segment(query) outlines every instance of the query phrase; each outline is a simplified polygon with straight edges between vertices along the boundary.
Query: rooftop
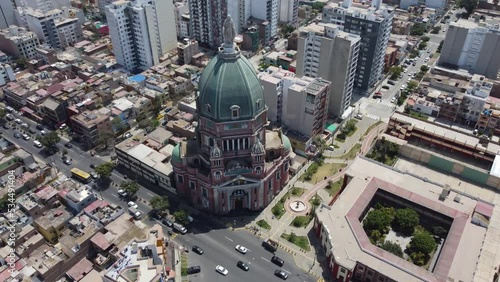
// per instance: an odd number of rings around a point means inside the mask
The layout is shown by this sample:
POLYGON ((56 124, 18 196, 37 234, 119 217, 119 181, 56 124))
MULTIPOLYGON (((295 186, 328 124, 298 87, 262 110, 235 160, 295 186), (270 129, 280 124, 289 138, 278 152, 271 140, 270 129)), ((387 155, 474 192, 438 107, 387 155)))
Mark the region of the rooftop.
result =
POLYGON ((49 210, 46 214, 40 217, 34 221, 36 224, 46 230, 52 228, 50 227, 55 228, 60 226, 67 222, 72 216, 69 212, 62 208, 58 208, 58 209, 49 210))
POLYGON ((74 281, 79 281, 82 279, 89 273, 93 270, 93 264, 86 258, 84 258, 81 260, 72 267, 65 273, 74 281))
MULTIPOLYGON (((370 160, 358 157, 345 173, 350 179, 347 186, 340 196, 330 208, 318 208, 317 216, 326 228, 332 244, 332 251, 336 261, 348 269, 353 269, 357 262, 361 263, 396 281, 473 281, 474 274, 481 250, 482 245, 487 229, 474 224, 470 221, 473 214, 482 212, 483 203, 463 195, 457 202, 456 193, 451 191, 443 202, 438 199, 444 187, 433 183, 422 177, 401 172, 389 167, 381 165, 370 160), (359 219, 377 191, 385 191, 453 219, 452 225, 433 272, 428 271, 402 259, 371 244, 363 228, 359 219)), ((489 217, 492 213, 485 213, 484 216, 489 217)))

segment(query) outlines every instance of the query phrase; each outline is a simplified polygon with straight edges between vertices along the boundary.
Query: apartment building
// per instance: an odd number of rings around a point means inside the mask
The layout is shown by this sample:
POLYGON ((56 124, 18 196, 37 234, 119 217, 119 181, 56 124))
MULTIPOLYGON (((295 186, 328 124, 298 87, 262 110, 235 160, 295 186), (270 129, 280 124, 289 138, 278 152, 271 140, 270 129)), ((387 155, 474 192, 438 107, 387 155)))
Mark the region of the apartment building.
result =
POLYGON ((313 24, 299 28, 299 36, 297 46, 297 55, 296 72, 298 76, 319 77, 332 82, 332 85, 328 108, 330 114, 338 117, 342 117, 350 107, 352 95, 355 83, 356 69, 360 52, 361 39, 359 35, 352 34, 341 31, 341 27, 335 24, 322 23, 318 24, 313 24))
POLYGON ((46 123, 53 125, 57 129, 61 125, 67 121, 67 115, 66 110, 67 102, 61 103, 57 101, 52 98, 49 98, 45 100, 40 108, 41 110, 41 115, 46 123))
POLYGON ((43 13, 46 13, 50 11, 50 10, 57 9, 63 10, 65 8, 70 8, 71 6, 70 0, 11 0, 16 3, 16 7, 26 8, 27 7, 31 8, 35 10, 39 10, 43 13))
POLYGON ((13 25, 17 24, 14 11, 15 11, 15 6, 13 1, 9 0, 4 0, 6 1, 0 1, 0 29, 5 29, 9 27, 11 25, 13 25))
POLYGON ((251 6, 252 8, 252 17, 260 20, 265 21, 268 23, 266 27, 266 37, 263 42, 267 43, 278 34, 279 12, 280 11, 279 6, 279 0, 252 0, 251 6))
POLYGON ((185 21, 184 15, 185 17, 187 14, 187 18, 189 18, 189 5, 187 0, 182 0, 184 1, 176 2, 174 3, 175 9, 175 21, 176 25, 177 35, 178 38, 182 38, 189 37, 189 32, 186 33, 184 21, 185 21))
POLYGON ((57 27, 56 26, 56 21, 63 17, 63 11, 56 9, 45 12, 43 12, 40 10, 34 10, 30 8, 24 9, 24 14, 26 21, 27 27, 36 34, 40 41, 47 44, 54 49, 58 49, 62 48, 57 27))
POLYGON ((264 96, 268 110, 268 119, 279 126, 283 126, 308 138, 316 136, 322 132, 327 120, 330 95, 331 82, 319 78, 303 77, 301 78, 295 77, 294 73, 275 67, 269 67, 265 73, 259 74, 259 79, 264 91, 264 96))
POLYGON ((73 45, 78 42, 82 41, 83 35, 82 30, 80 22, 78 18, 60 18, 55 21, 55 26, 57 30, 61 48, 65 48, 65 47, 73 45))
POLYGON ((323 8, 323 22, 336 24, 340 26, 342 31, 361 36, 354 88, 361 94, 367 94, 367 90, 375 85, 379 79, 383 77, 384 59, 386 50, 392 26, 392 22, 394 14, 394 8, 386 6, 381 4, 381 0, 373 0, 369 6, 364 2, 354 2, 351 0, 345 0, 341 3, 330 3, 323 8))
POLYGON ((79 114, 70 117, 71 122, 71 126, 74 132, 81 137, 84 145, 88 148, 93 148, 98 145, 99 138, 101 133, 108 132, 112 132, 111 119, 111 111, 106 108, 100 108, 100 109, 91 111, 87 110, 79 114))
POLYGON ((199 49, 198 42, 195 40, 183 39, 182 43, 178 43, 177 51, 178 59, 178 64, 180 65, 189 64, 193 61, 193 56, 199 53, 199 49))
POLYGON ((279 4, 279 22, 282 23, 293 26, 296 26, 298 23, 298 16, 299 0, 281 0, 279 4))
POLYGON ((10 26, 8 29, 4 29, 0 30, 0 50, 8 54, 17 58, 23 57, 27 59, 32 59, 36 57, 36 49, 40 44, 39 40, 35 34, 26 28, 14 26, 10 26))
POLYGON ((0 63, 0 86, 2 86, 11 81, 14 81, 16 78, 11 66, 8 64, 6 64, 0 63))
POLYGON ((493 19, 488 19, 484 21, 478 21, 461 19, 456 22, 451 23, 445 37, 438 63, 441 66, 464 69, 472 73, 486 76, 487 78, 496 79, 500 66, 500 53, 496 51, 500 48, 500 21, 493 19))
POLYGON ((151 0, 142 0, 128 1, 120 0, 106 6, 106 17, 108 22, 110 35, 113 45, 113 49, 117 62, 131 72, 136 72, 141 70, 145 70, 154 65, 159 63, 159 59, 167 52, 177 47, 177 39, 173 4, 171 1, 151 0))

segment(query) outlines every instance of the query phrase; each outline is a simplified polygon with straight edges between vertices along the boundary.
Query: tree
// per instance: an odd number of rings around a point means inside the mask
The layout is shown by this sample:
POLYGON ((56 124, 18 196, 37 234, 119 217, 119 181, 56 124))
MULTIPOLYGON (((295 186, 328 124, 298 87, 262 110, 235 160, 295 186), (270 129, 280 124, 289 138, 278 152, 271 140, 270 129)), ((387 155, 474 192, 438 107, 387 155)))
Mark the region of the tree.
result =
POLYGON ((156 95, 153 101, 152 106, 152 112, 156 118, 157 115, 158 116, 163 107, 165 100, 165 95, 163 94, 158 94, 160 95, 156 95))
POLYGON ((113 141, 114 141, 115 136, 112 130, 103 130, 98 132, 98 141, 97 139, 98 144, 104 147, 105 148, 107 148, 110 142, 113 141))
POLYGON ((423 42, 427 42, 431 39, 427 36, 422 36, 421 39, 423 42))
POLYGON ((139 186, 137 182, 133 181, 123 181, 120 185, 121 188, 126 192, 129 197, 133 197, 138 192, 139 188, 139 186))
POLYGON ((395 66, 390 69, 391 75, 391 77, 390 78, 394 80, 395 79, 396 79, 401 75, 402 69, 401 67, 395 66))
POLYGON ((440 53, 443 45, 444 41, 441 41, 438 47, 436 52, 439 53, 440 53))
POLYGON ((380 245, 380 248, 393 254, 401 258, 403 258, 403 251, 400 245, 391 241, 385 241, 384 243, 380 245))
POLYGON ((16 61, 16 64, 18 67, 25 68, 28 62, 26 58, 22 57, 20 59, 19 57, 16 61))
POLYGON ((8 210, 8 206, 11 202, 9 200, 8 194, 5 194, 5 196, 1 198, 0 199, 0 212, 7 212, 8 210))
POLYGON ((414 209, 406 208, 404 209, 397 209, 396 212, 393 223, 394 228, 397 230, 401 231, 404 235, 409 235, 413 234, 415 228, 419 223, 419 215, 414 209))
POLYGON ((295 233, 293 232, 291 232, 288 238, 288 241, 292 243, 296 241, 297 237, 295 233))
POLYGON ((409 83, 408 81, 407 88, 410 90, 408 91, 412 91, 415 90, 418 85, 415 81, 410 81, 409 83))
POLYGON ((117 116, 112 119, 111 123, 113 127, 115 132, 119 132, 123 131, 127 127, 124 121, 118 116, 117 116))
POLYGON ((318 148, 320 155, 322 155, 327 146, 326 141, 319 135, 318 135, 314 137, 314 142, 318 148))
POLYGON ((458 7, 463 8, 467 11, 461 15, 465 18, 468 18, 473 12, 479 1, 480 0, 457 0, 455 3, 458 7))
POLYGON ((432 229, 432 233, 436 236, 440 237, 441 238, 445 238, 447 234, 448 233, 446 229, 440 226, 434 226, 432 229))
POLYGON ((39 136, 36 138, 43 146, 49 150, 52 150, 57 148, 56 145, 61 139, 59 135, 58 135, 56 131, 52 131, 43 136, 39 136))
POLYGON ((167 196, 154 196, 150 201, 150 206, 160 214, 163 214, 167 211, 170 206, 169 200, 167 196))
POLYGON ((429 69, 429 67, 425 65, 422 65, 420 68, 421 72, 425 72, 424 73, 428 71, 429 69))
POLYGON ((421 253, 427 256, 434 251, 437 246, 437 244, 432 235, 427 232, 423 231, 419 231, 414 233, 414 235, 411 240, 409 245, 410 245, 408 249, 413 253, 421 253))
POLYGON ((438 34, 441 30, 441 26, 434 26, 432 31, 431 32, 431 33, 436 34, 438 34))
POLYGON ((425 33, 426 29, 426 28, 425 24, 421 23, 414 23, 410 30, 410 35, 417 36, 421 36, 425 33))
POLYGON ((410 54, 410 58, 414 58, 418 56, 420 54, 418 50, 414 49, 413 49, 410 54))
POLYGON ((380 209, 371 210, 363 221, 363 226, 366 231, 376 230, 380 232, 381 233, 386 233, 387 230, 393 218, 389 212, 388 213, 387 208, 384 208, 380 209))
POLYGON ((4 117, 5 119, 6 113, 7 115, 5 108, 0 108, 0 120, 1 122, 5 122, 4 117))
POLYGON ((425 41, 421 41, 423 42, 420 42, 419 47, 418 45, 419 50, 422 50, 426 48, 427 47, 427 43, 425 41))
POLYGON ((175 210, 174 214, 173 214, 177 222, 181 223, 181 224, 185 225, 189 224, 189 218, 188 220, 189 215, 188 214, 185 210, 181 209, 176 211, 175 210))
POLYGON ((282 28, 282 33, 285 38, 288 38, 290 35, 295 29, 294 27, 290 25, 287 25, 282 28))
POLYGON ((103 163, 95 167, 94 170, 99 176, 101 180, 109 180, 110 176, 111 177, 113 169, 114 169, 114 164, 111 162, 105 162, 107 163, 103 163))
POLYGON ((314 2, 312 6, 313 11, 314 10, 318 10, 321 13, 323 9, 326 4, 322 2, 314 2))

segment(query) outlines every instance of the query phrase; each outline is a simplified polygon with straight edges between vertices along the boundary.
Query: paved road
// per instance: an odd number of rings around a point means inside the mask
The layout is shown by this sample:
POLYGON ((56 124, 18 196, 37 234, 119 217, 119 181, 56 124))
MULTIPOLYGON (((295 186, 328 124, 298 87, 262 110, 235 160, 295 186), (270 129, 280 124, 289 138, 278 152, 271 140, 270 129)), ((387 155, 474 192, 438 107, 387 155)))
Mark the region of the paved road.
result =
MULTIPOLYGON (((42 154, 42 149, 35 147, 33 142, 35 137, 34 135, 31 140, 18 139, 13 136, 15 132, 20 132, 19 130, 12 128, 10 129, 2 129, 2 134, 5 138, 34 155, 37 158, 57 168, 60 172, 71 178, 71 174, 70 170, 74 167, 81 169, 88 172, 93 171, 90 167, 91 163, 97 165, 103 162, 99 157, 95 157, 75 146, 69 149, 64 147, 65 141, 61 140, 57 146, 60 152, 48 157, 42 154), (72 159, 72 165, 67 165, 63 163, 61 151, 66 150, 68 158, 72 159)), ((105 200, 114 204, 119 205, 126 209, 128 208, 127 202, 120 199, 117 194, 118 188, 111 185, 110 187, 101 191, 95 191, 105 200)), ((137 194, 138 198, 149 201, 155 194, 141 186, 137 194)), ((124 176, 122 174, 115 170, 111 177, 112 182, 118 184, 125 180, 124 176)), ((142 201, 137 201, 140 210, 147 214, 151 209, 147 204, 142 201)), ((36 123, 22 116, 16 116, 28 124, 35 129, 36 123)), ((93 182, 89 184, 94 187, 97 183, 93 182)), ((16 125, 19 129, 20 125, 16 124, 16 125)), ((50 132, 50 130, 45 129, 45 131, 50 132)))
POLYGON ((261 245, 262 241, 246 230, 232 231, 228 229, 218 229, 205 219, 200 220, 198 217, 192 224, 189 229, 189 233, 177 236, 174 241, 181 245, 185 246, 189 251, 188 256, 188 265, 193 266, 197 265, 201 266, 201 274, 190 275, 190 281, 194 282, 203 281, 283 281, 274 275, 274 271, 278 269, 282 269, 290 275, 287 281, 316 281, 316 279, 310 276, 296 266, 291 255, 279 249, 276 254, 286 262, 282 268, 270 262, 272 254, 264 249, 261 245), (228 276, 223 276, 214 271, 217 264, 225 267, 229 272, 228 276), (204 249, 205 253, 201 256, 191 251, 192 245, 197 245, 204 249), (248 272, 242 270, 235 265, 240 260, 248 264, 250 268, 248 272), (235 250, 236 245, 242 245, 248 248, 249 252, 243 255, 235 250))

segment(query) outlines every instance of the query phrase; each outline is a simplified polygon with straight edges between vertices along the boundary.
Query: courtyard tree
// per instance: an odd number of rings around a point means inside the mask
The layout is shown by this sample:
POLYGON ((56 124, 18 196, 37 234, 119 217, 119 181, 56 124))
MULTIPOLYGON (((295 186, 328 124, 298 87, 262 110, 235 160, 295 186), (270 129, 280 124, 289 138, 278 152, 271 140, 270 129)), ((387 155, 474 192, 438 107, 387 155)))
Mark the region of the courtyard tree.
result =
POLYGON ((139 186, 137 182, 131 180, 129 181, 123 181, 120 185, 121 188, 126 192, 129 197, 133 197, 138 192, 139 188, 139 186))
POLYGON ((432 31, 431 32, 431 33, 436 34, 438 34, 441 30, 441 26, 434 26, 432 31))
POLYGON ((114 142, 114 134, 112 130, 104 130, 98 132, 98 138, 97 143, 103 147, 105 149, 108 147, 111 142, 114 142))
POLYGON ((150 201, 150 205, 158 214, 162 215, 166 213, 170 206, 169 200, 167 196, 153 196, 150 201))
POLYGON ((425 49, 427 47, 427 43, 424 41, 423 41, 419 43, 418 49, 421 50, 425 49))
POLYGON ((427 36, 422 36, 421 39, 423 42, 427 42, 431 39, 427 36))
POLYGON ((425 231, 416 231, 413 236, 407 248, 411 253, 421 253, 425 255, 427 257, 436 249, 437 245, 436 241, 432 235, 425 231))
POLYGON ((394 219, 393 224, 394 229, 399 231, 406 235, 410 235, 414 233, 415 228, 419 223, 420 218, 418 213, 413 209, 409 208, 404 208, 406 209, 397 209, 395 215, 394 219))
POLYGON ((403 258, 403 251, 400 245, 391 241, 386 241, 380 245, 380 248, 393 254, 399 257, 403 258))
POLYGON ((455 3, 458 7, 463 8, 467 11, 462 15, 466 18, 467 18, 471 15, 478 4, 479 0, 457 0, 455 3))
POLYGON ((408 82, 407 87, 409 91, 412 91, 416 89, 418 85, 417 82, 413 81, 409 81, 411 82, 408 82))
POLYGON ((372 230, 376 230, 383 234, 387 233, 391 222, 394 216, 390 208, 381 208, 379 209, 375 209, 369 212, 365 219, 363 221, 363 226, 366 232, 371 232, 372 230))
POLYGON ((414 23, 410 30, 410 35, 415 36, 421 36, 425 33, 426 29, 426 28, 425 24, 421 23, 414 23))
POLYGON ((126 123, 118 116, 116 116, 116 117, 112 119, 111 123, 113 127, 116 132, 120 132, 126 129, 127 127, 126 123))

